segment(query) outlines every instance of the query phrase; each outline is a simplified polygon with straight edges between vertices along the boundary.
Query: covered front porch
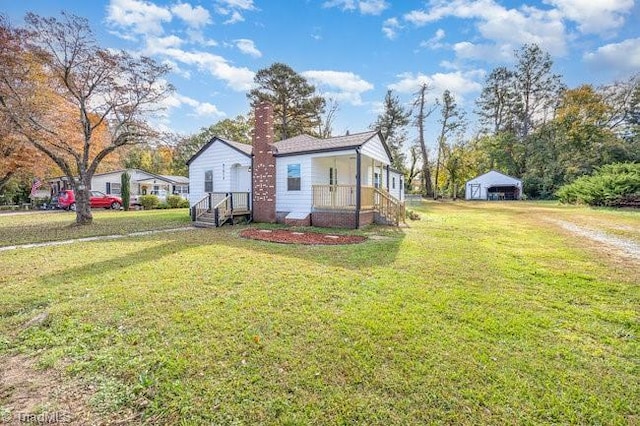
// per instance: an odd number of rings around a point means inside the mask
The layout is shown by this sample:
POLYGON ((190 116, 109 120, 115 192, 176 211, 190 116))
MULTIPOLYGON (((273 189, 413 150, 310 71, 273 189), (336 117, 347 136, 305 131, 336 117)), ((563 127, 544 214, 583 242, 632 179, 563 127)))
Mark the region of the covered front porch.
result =
POLYGON ((356 226, 363 225, 362 220, 368 223, 375 222, 397 224, 404 220, 403 185, 402 176, 387 164, 358 152, 348 155, 337 155, 312 159, 312 175, 314 179, 312 186, 312 216, 320 217, 319 213, 328 214, 348 213, 352 216, 357 212, 356 226))

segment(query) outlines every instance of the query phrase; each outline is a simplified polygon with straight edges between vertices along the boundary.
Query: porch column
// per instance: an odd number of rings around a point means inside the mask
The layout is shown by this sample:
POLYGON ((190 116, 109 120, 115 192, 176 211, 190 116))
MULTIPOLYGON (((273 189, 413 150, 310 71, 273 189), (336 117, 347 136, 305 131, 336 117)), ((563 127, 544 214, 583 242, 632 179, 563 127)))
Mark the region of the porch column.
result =
POLYGON ((386 165, 386 186, 387 192, 390 192, 390 178, 389 174, 390 166, 388 165, 386 165))
POLYGON ((361 155, 360 150, 358 147, 356 150, 356 192, 355 223, 355 228, 358 229, 360 224, 359 221, 359 215, 361 207, 361 155))
POLYGON ((372 158, 371 163, 372 174, 371 177, 371 186, 375 187, 375 172, 376 174, 375 167, 375 159, 372 158))

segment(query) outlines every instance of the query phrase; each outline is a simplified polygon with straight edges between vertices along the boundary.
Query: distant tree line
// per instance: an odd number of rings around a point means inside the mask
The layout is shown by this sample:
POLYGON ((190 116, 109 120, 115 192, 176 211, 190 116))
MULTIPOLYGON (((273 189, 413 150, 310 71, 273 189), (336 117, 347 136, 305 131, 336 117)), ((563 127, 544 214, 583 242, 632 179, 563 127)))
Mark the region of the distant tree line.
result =
MULTIPOLYGON (((251 143, 253 120, 251 112, 215 122, 191 135, 162 134, 146 123, 146 118, 159 109, 159 103, 173 88, 163 83, 167 68, 146 57, 139 58, 99 47, 85 19, 64 14, 58 19, 28 14, 26 28, 12 28, 4 18, 0 23, 0 197, 26 197, 33 176, 73 176, 75 189, 80 192, 79 203, 89 196, 83 192, 94 172, 108 168, 139 168, 160 174, 187 175, 186 161, 215 136, 243 143, 251 143)), ((385 94, 382 111, 369 126, 380 131, 392 154, 392 166, 404 174, 408 191, 418 191, 429 198, 462 196, 466 180, 492 169, 523 179, 525 194, 532 198, 550 198, 563 186, 608 164, 640 162, 640 75, 599 87, 586 84, 570 89, 554 71, 551 56, 534 44, 526 44, 514 52, 514 67, 498 66, 487 75, 473 113, 480 127, 469 137, 470 119, 449 89, 437 94, 426 84, 419 86, 410 103, 405 103, 390 89, 385 94)), ((331 137, 339 104, 320 95, 312 84, 286 64, 276 63, 255 73, 255 87, 246 94, 251 106, 266 100, 274 105, 276 139, 283 139, 306 133, 321 138, 331 137)), ((78 223, 91 222, 89 207, 78 209, 78 223)))

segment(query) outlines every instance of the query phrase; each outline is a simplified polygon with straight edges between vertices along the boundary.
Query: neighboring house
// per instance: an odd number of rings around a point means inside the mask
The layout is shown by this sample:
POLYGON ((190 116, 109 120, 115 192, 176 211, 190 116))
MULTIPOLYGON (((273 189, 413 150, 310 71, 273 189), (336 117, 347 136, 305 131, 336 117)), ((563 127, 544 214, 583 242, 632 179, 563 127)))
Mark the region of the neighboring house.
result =
MULTIPOLYGON (((163 199, 168 195, 176 194, 188 199, 189 187, 189 178, 182 176, 158 175, 139 169, 128 169, 118 170, 105 173, 94 174, 91 183, 91 190, 99 191, 106 194, 121 195, 121 176, 126 170, 130 176, 130 191, 131 197, 136 197, 140 195, 156 195, 163 199)), ((67 177, 59 177, 48 181, 52 188, 54 194, 64 189, 72 189, 67 177)))
POLYGON ((334 226, 355 228, 375 222, 397 224, 404 217, 404 184, 402 174, 390 167, 391 155, 379 132, 373 131, 324 139, 303 135, 273 143, 273 110, 268 103, 257 107, 253 146, 239 143, 215 137, 189 160, 190 198, 193 218, 197 221, 207 217, 207 212, 218 214, 213 220, 217 226, 235 214, 251 214, 253 221, 329 227, 334 226))
POLYGON ((522 181, 518 179, 493 170, 486 173, 466 182, 465 189, 465 198, 468 200, 520 200, 522 193, 522 181))

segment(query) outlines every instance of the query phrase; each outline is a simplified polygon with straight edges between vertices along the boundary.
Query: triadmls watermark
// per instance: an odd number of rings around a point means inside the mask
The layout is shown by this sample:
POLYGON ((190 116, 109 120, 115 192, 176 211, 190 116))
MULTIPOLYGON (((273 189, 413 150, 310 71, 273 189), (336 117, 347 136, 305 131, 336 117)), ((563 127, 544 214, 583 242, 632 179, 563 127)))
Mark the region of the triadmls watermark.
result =
POLYGON ((37 424, 41 425, 48 424, 62 424, 71 422, 72 418, 71 413, 63 411, 58 411, 54 412, 32 413, 17 412, 13 413, 7 413, 0 418, 4 421, 12 420, 27 424, 37 424))

